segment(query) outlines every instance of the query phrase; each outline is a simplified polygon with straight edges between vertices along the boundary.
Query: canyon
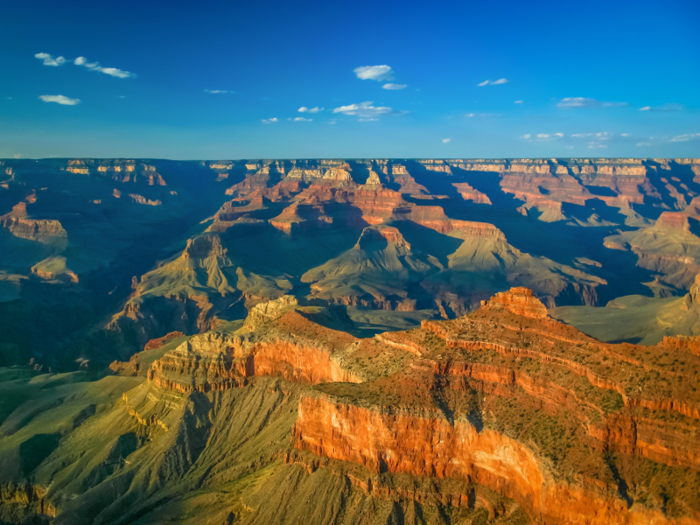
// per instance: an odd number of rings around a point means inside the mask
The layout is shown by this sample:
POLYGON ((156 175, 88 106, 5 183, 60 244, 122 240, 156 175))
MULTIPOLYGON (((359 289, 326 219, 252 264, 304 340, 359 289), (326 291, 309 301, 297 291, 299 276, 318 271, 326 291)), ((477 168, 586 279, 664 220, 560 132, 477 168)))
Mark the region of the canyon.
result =
POLYGON ((700 524, 700 391, 700 159, 339 159, 175 161, 143 159, 0 159, 0 524, 239 523, 400 524, 700 524))

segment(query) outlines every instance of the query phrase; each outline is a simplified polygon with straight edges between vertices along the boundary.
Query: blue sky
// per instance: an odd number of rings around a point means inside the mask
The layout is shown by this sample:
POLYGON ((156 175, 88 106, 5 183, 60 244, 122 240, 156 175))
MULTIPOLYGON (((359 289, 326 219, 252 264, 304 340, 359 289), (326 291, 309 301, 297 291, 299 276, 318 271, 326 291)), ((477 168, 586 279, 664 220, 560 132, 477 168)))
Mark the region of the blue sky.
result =
POLYGON ((550 2, 239 2, 23 1, 4 4, 0 21, 0 157, 143 157, 184 159, 362 157, 541 157, 606 156, 663 157, 700 156, 700 4, 697 0, 550 2))

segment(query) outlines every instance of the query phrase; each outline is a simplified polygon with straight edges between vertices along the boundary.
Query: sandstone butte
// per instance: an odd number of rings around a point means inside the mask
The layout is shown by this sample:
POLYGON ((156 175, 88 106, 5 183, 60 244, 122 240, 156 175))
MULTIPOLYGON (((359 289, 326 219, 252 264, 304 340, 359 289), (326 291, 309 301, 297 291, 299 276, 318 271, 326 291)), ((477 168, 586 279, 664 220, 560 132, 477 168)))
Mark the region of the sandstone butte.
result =
POLYGON ((307 465, 309 473, 324 467, 343 472, 339 465, 357 465, 347 481, 377 498, 421 501, 425 496, 410 480, 435 479, 433 487, 439 492, 439 480, 456 480, 458 488, 436 496, 447 506, 486 507, 493 518, 522 508, 533 522, 547 524, 700 524, 700 393, 697 388, 700 365, 699 343, 693 339, 667 338, 657 346, 646 347, 629 344, 604 344, 548 316, 545 306, 526 288, 514 288, 493 297, 472 314, 450 321, 423 321, 420 328, 362 339, 313 323, 313 309, 284 298, 272 304, 259 307, 251 327, 233 333, 211 332, 195 336, 151 364, 147 378, 154 387, 184 393, 212 393, 254 383, 257 376, 272 375, 307 385, 301 396, 286 463, 307 465), (511 506, 494 506, 488 498, 474 497, 473 486, 483 487, 512 501, 511 506), (382 485, 382 475, 404 475, 382 485))

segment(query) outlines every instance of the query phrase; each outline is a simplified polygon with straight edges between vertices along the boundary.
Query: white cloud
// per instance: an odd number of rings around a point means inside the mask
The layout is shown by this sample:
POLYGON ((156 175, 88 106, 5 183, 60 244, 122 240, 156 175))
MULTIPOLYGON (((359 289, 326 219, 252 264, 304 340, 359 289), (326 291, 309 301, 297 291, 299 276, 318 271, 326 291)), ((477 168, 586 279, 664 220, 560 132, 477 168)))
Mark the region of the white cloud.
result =
POLYGON ((465 117, 470 118, 481 118, 496 117, 500 117, 501 115, 500 114, 490 113, 470 113, 465 115, 465 117))
POLYGON ((43 95, 38 98, 45 102, 52 102, 57 103, 61 105, 69 105, 73 106, 80 103, 80 99, 69 98, 62 95, 43 95))
POLYGON ((401 90, 406 88, 408 86, 405 84, 398 84, 388 83, 384 85, 383 84, 382 88, 388 90, 401 90))
POLYGON ((689 134, 684 134, 676 136, 670 139, 670 142, 686 142, 692 140, 700 139, 700 133, 691 133, 689 134))
POLYGON ((443 140, 441 141, 445 144, 449 143, 451 140, 450 138, 441 139, 443 140))
POLYGON ((528 140, 535 139, 538 141, 547 141, 558 140, 564 138, 565 134, 557 132, 558 133, 543 133, 533 134, 531 133, 525 134, 519 137, 521 139, 528 140))
POLYGON ((379 65, 375 66, 364 66, 353 69, 358 79, 368 80, 366 79, 380 81, 393 79, 393 72, 392 68, 386 65, 379 65))
POLYGON ((342 113, 348 115, 355 115, 364 118, 371 118, 387 114, 395 113, 391 107, 376 107, 372 106, 373 102, 372 101, 362 102, 362 103, 343 106, 333 109, 333 113, 342 113))
POLYGON ((513 102, 516 104, 523 104, 523 100, 517 100, 513 102))
POLYGON ((614 102, 604 102, 589 98, 579 97, 568 97, 562 99, 557 105, 558 107, 567 108, 591 108, 614 107, 619 107, 628 106, 628 103, 614 102))
POLYGON ((665 112, 673 112, 682 111, 686 108, 683 105, 679 104, 672 103, 663 104, 659 106, 650 107, 652 106, 647 106, 640 108, 640 111, 665 112))
POLYGON ((88 63, 87 58, 81 56, 74 60, 75 65, 86 67, 88 69, 106 74, 114 77, 121 78, 135 78, 136 74, 116 68, 110 67, 103 67, 99 65, 99 62, 88 63))
POLYGON ((488 80, 486 80, 476 85, 479 87, 482 87, 490 85, 497 85, 508 84, 509 82, 506 78, 502 78, 494 81, 488 80))
POLYGON ((21 158, 22 155, 20 154, 16 154, 15 153, 14 158, 17 159, 21 158))
POLYGON ((606 148, 608 145, 603 144, 602 141, 618 140, 628 140, 629 135, 627 134, 616 135, 607 131, 605 132, 576 133, 570 135, 571 139, 578 141, 581 139, 587 140, 588 147, 589 149, 600 148, 606 148), (618 137, 625 137, 621 139, 618 137))
POLYGON ((228 90, 216 90, 204 89, 204 92, 211 94, 235 94, 236 92, 228 90))
POLYGON ((298 117, 294 118, 288 118, 287 120, 299 122, 310 122, 314 119, 308 119, 301 117, 298 117))
POLYGON ((262 122, 266 124, 272 123, 276 123, 280 120, 279 119, 275 117, 275 118, 266 119, 262 119, 262 122))
POLYGON ((636 147, 645 147, 650 146, 650 143, 648 142, 640 142, 636 144, 636 147))
POLYGON ((43 65, 48 66, 59 66, 63 65, 66 61, 65 57, 60 56, 55 58, 51 55, 46 53, 37 53, 34 57, 43 61, 43 65))
POLYGON ((303 106, 298 109, 298 112, 302 112, 302 113, 306 112, 313 113, 317 113, 322 111, 326 108, 313 107, 315 108, 308 108, 304 106, 303 106))
POLYGON ((361 122, 370 122, 377 121, 380 119, 376 118, 361 118, 357 120, 361 122))
POLYGON ((119 78, 133 78, 137 76, 133 73, 116 68, 110 68, 112 67, 104 68, 97 65, 93 66, 95 67, 90 67, 91 70, 101 72, 108 75, 119 78))

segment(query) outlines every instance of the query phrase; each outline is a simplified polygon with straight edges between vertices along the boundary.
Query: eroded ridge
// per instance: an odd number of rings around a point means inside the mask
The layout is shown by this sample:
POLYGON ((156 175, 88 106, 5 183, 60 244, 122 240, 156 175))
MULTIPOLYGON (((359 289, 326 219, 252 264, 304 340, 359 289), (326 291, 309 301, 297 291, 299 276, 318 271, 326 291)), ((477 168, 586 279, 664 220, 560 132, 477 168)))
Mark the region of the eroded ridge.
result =
MULTIPOLYGON (((480 311, 451 321, 423 321, 421 328, 363 339, 318 324, 313 320, 322 308, 301 306, 287 297, 255 308, 243 328, 233 333, 212 331, 189 339, 152 364, 147 374, 154 386, 185 393, 222 391, 251 385, 259 376, 277 376, 303 385, 291 444, 303 456, 288 461, 324 466, 329 461, 358 465, 350 483, 370 493, 382 474, 456 481, 463 492, 447 498, 455 507, 469 501, 475 483, 514 502, 540 523, 640 524, 645 523, 699 523, 700 499, 693 488, 700 482, 700 395, 695 386, 700 367, 700 357, 691 351, 692 342, 670 340, 653 347, 604 344, 548 316, 546 307, 527 289, 514 288, 485 301, 480 311)), ((385 496, 413 494, 409 486, 393 487, 385 496)))
POLYGON ((209 332, 192 337, 153 363, 148 371, 148 379, 161 387, 182 392, 198 391, 203 392, 222 390, 244 386, 248 383, 248 379, 257 376, 281 376, 288 380, 312 384, 327 382, 361 382, 361 373, 346 364, 346 358, 359 344, 358 340, 348 334, 327 328, 312 322, 294 309, 296 302, 284 297, 254 309, 245 324, 254 331, 243 330, 241 334, 231 335, 219 332, 209 332), (255 330, 262 323, 262 330, 255 330))
POLYGON ((389 376, 378 375, 358 385, 324 383, 302 397, 294 435, 294 446, 321 456, 361 464, 374 473, 389 472, 441 478, 455 478, 476 482, 517 501, 535 519, 545 523, 698 523, 700 500, 685 484, 700 481, 700 447, 698 443, 698 393, 692 389, 700 367, 700 360, 683 348, 675 351, 672 346, 605 345, 547 316, 545 307, 526 290, 518 288, 497 295, 475 313, 453 321, 424 321, 420 329, 378 335, 372 344, 406 355, 403 370, 389 376), (678 512, 666 513, 652 494, 660 484, 674 484, 678 512), (671 482, 677 475, 686 481, 671 482))

